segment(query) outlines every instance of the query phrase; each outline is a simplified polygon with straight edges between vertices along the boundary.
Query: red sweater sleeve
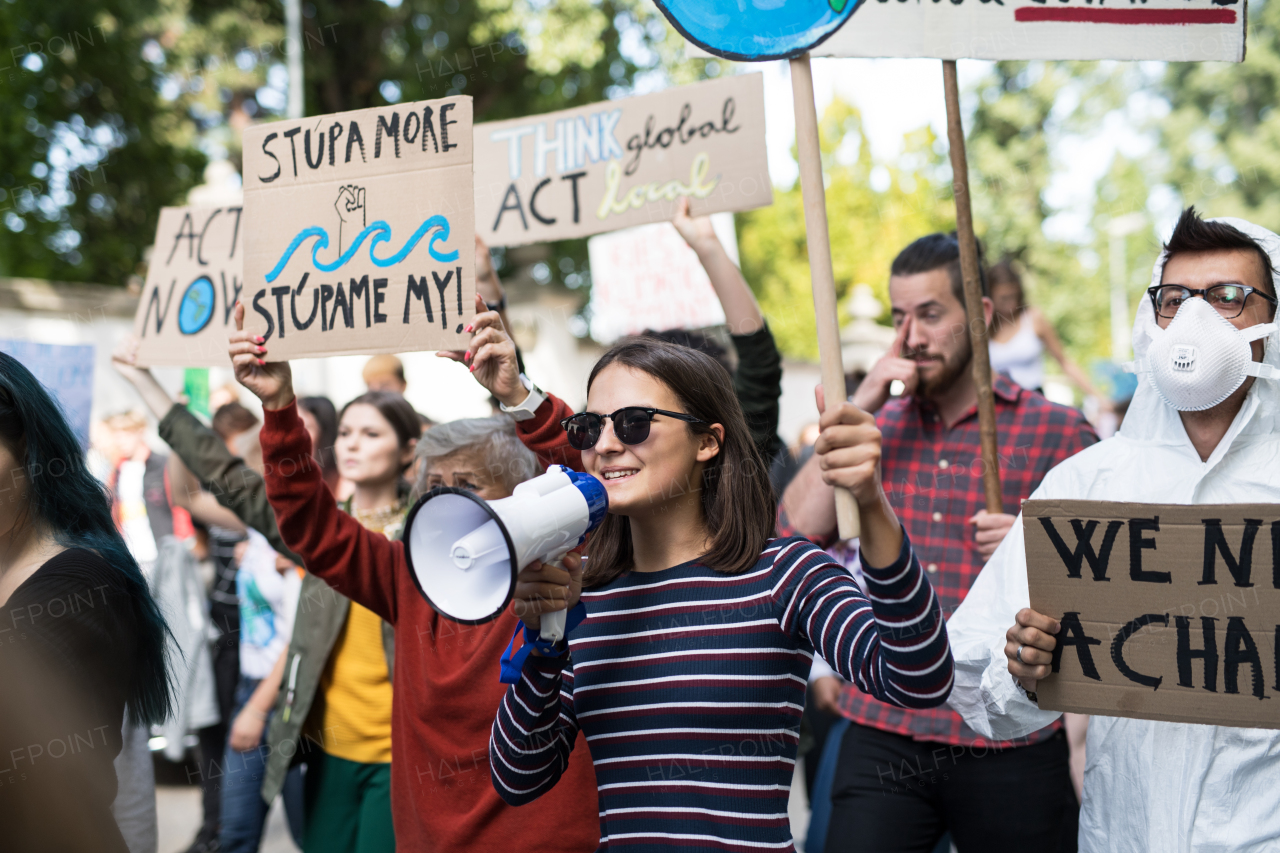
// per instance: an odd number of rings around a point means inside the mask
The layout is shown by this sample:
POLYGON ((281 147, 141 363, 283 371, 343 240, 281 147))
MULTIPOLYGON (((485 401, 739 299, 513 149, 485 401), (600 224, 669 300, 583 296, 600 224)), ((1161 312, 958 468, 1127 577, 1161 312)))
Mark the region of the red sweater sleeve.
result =
POLYGON ((264 425, 259 436, 265 463, 266 492, 277 519, 280 534, 289 548, 304 559, 306 569, 326 581, 332 588, 394 624, 398 614, 394 573, 406 570, 403 544, 367 530, 349 514, 339 510, 311 455, 310 437, 297 413, 296 402, 280 410, 264 410, 264 425))
POLYGON ((560 464, 577 471, 584 471, 580 452, 569 445, 565 431, 560 424, 561 420, 575 413, 562 399, 548 393, 547 398, 537 409, 534 418, 516 423, 517 434, 523 443, 536 454, 541 465, 560 464))

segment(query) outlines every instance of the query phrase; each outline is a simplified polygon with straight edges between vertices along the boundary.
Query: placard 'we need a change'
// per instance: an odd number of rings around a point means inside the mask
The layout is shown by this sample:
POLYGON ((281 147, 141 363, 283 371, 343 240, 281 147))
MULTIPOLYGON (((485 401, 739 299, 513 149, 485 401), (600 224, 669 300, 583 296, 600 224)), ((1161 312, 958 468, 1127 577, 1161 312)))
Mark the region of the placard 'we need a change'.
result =
POLYGON ((1022 503, 1031 609, 1059 620, 1062 627, 1049 676, 1037 685, 1039 704, 1045 709, 1216 725, 1280 728, 1280 505, 1166 505, 1070 500, 1035 500, 1022 503))
POLYGON ((471 98, 461 96, 260 125, 244 131, 245 245, 243 302, 246 306, 246 329, 266 338, 272 360, 317 356, 464 348, 468 337, 462 330, 474 314, 474 226, 472 174, 473 131, 471 98))

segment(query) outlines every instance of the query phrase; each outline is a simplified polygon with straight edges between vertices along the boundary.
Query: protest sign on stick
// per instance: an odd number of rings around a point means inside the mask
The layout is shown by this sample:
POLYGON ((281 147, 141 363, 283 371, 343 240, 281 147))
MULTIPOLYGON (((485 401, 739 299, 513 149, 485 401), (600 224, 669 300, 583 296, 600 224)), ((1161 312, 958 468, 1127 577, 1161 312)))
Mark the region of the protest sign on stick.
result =
POLYGON ((475 137, 476 230, 489 246, 511 246, 581 237, 671 219, 678 198, 689 197, 692 216, 743 210, 773 203, 766 155, 762 75, 752 73, 536 116, 477 125, 475 137))
MULTIPOLYGON (((692 52, 750 61, 791 57, 793 77, 802 52, 831 57, 927 57, 944 59, 944 96, 947 106, 966 308, 975 351, 985 351, 986 333, 977 286, 977 252, 969 206, 968 177, 953 60, 966 57, 993 60, 1087 60, 1244 61, 1246 8, 1240 0, 1146 0, 1139 6, 1106 7, 1088 0, 1064 0, 1051 4, 1038 0, 996 0, 904 3, 887 0, 842 0, 743 7, 731 0, 655 0, 656 4, 695 48, 692 52)), ((974 376, 979 392, 980 431, 985 465, 984 488, 988 512, 1002 512, 989 358, 974 357, 974 376)), ((802 173, 806 151, 800 146, 802 173)))
POLYGON ((134 334, 139 338, 138 363, 145 366, 230 366, 226 338, 235 325, 232 316, 235 303, 242 296, 244 241, 241 206, 220 207, 162 207, 149 267, 134 323, 134 334))
MULTIPOLYGON (((815 99, 808 51, 840 28, 857 7, 857 1, 835 0, 820 2, 753 4, 745 6, 732 0, 656 0, 657 7, 688 40, 713 54, 734 60, 757 61, 789 58, 793 90, 797 146, 824 395, 829 406, 846 398, 837 316, 834 276, 829 244, 815 99)), ((852 491, 837 486, 835 496, 838 534, 843 540, 859 536, 860 522, 852 491)))
POLYGON ((1159 505, 1116 502, 1031 500, 1022 505, 1031 608, 1062 623, 1049 676, 1037 682, 1038 703, 1043 709, 1214 725, 1280 728, 1280 527, 1280 505, 1159 505))
POLYGON ((471 98, 460 96, 254 126, 244 132, 245 232, 244 287, 245 329, 267 338, 272 359, 465 348, 469 337, 462 332, 475 313, 471 98))
POLYGON ((1243 61, 1245 52, 1245 4, 1236 0, 1146 0, 1140 4, 1105 5, 1084 0, 1019 0, 903 3, 884 0, 862 0, 850 23, 815 49, 814 55, 848 57, 926 57, 944 59, 970 58, 992 60, 1080 60, 1243 61))

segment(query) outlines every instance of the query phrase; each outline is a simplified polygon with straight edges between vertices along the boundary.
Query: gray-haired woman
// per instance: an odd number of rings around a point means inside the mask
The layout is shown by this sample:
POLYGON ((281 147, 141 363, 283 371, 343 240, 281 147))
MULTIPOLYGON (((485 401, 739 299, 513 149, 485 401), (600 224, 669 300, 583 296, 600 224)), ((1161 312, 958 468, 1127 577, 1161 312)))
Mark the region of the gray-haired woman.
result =
POLYGON ((516 435, 513 422, 505 415, 484 418, 464 419, 435 426, 423 435, 417 447, 419 478, 415 488, 419 495, 441 485, 466 489, 487 501, 508 496, 518 484, 543 472, 532 450, 528 450, 516 435))

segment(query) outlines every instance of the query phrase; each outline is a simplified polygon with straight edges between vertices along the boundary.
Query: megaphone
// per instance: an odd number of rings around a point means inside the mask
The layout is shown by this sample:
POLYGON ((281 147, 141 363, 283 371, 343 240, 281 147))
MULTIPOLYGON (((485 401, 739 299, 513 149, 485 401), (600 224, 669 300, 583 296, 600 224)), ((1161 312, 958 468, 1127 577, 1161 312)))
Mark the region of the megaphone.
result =
MULTIPOLYGON (((544 474, 519 484, 509 497, 488 502, 461 488, 439 487, 420 498, 407 516, 404 537, 408 564, 417 589, 437 612, 456 622, 473 625, 486 623, 500 615, 512 599, 518 571, 535 560, 555 564, 603 520, 609 505, 603 484, 593 476, 553 464, 544 474)), ((554 643, 564 636, 565 610, 541 616, 540 637, 554 643)))

